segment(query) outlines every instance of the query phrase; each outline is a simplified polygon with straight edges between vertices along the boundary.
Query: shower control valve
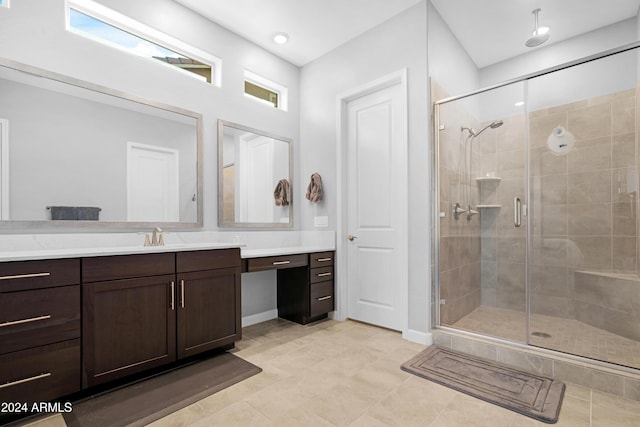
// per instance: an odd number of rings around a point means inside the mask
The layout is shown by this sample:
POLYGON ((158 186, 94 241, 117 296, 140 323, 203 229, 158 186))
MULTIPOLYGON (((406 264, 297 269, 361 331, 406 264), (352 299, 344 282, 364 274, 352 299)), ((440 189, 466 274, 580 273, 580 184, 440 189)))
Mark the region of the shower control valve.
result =
POLYGON ((454 219, 459 219, 459 216, 467 212, 466 209, 462 208, 459 203, 456 203, 454 206, 453 211, 454 219))

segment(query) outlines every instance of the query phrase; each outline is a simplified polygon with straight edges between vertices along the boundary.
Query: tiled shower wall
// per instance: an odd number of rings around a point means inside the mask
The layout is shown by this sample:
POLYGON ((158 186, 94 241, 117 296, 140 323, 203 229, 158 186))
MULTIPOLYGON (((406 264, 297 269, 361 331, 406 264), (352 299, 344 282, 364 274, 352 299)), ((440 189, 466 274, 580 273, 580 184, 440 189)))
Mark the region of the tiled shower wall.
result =
MULTIPOLYGON (((469 222, 464 214, 456 220, 451 212, 456 202, 465 207, 467 202, 462 199, 462 187, 464 183, 460 181, 459 170, 461 155, 460 149, 462 133, 461 126, 477 128, 478 122, 469 111, 469 106, 460 101, 442 105, 440 117, 439 144, 439 175, 440 185, 439 189, 440 233, 440 283, 440 299, 445 301, 440 306, 440 319, 442 324, 451 325, 481 305, 481 287, 480 238, 479 215, 473 216, 469 222)), ((432 99, 445 99, 448 95, 432 80, 432 99)), ((473 197, 473 205, 477 204, 477 195, 472 183, 468 191, 473 197)))
MULTIPOLYGON (((638 261, 637 221, 638 171, 636 160, 636 94, 634 89, 614 94, 531 112, 529 116, 531 195, 529 210, 532 219, 531 294, 531 309, 533 313, 583 320, 593 324, 587 317, 602 315, 602 311, 576 297, 580 290, 575 281, 575 272, 580 270, 636 273, 638 261), (566 155, 556 156, 547 149, 546 140, 556 126, 563 126, 576 137, 575 147, 566 155)), ((482 304, 524 311, 524 257, 525 241, 524 228, 513 227, 513 197, 518 196, 524 200, 525 121, 523 115, 504 118, 504 126, 479 136, 477 176, 495 175, 501 178, 500 182, 479 184, 476 190, 481 203, 500 204, 501 208, 481 209, 482 284, 481 288, 482 304)))
MULTIPOLYGON (((634 89, 610 95, 534 111, 529 114, 531 198, 528 208, 532 218, 531 291, 531 313, 564 317, 597 324, 590 316, 603 316, 603 309, 579 297, 580 289, 576 289, 575 272, 580 270, 631 273, 636 274, 638 262, 637 216, 638 172, 636 161, 636 94, 634 89), (567 155, 555 156, 546 147, 547 138, 556 126, 563 126, 575 136, 577 143, 567 155)), ((525 227, 514 227, 514 196, 525 200, 525 175, 526 123, 524 114, 502 118, 504 125, 484 132, 473 142, 474 162, 470 191, 474 205, 497 205, 501 207, 479 208, 480 214, 467 221, 464 215, 455 221, 451 211, 456 202, 466 205, 462 199, 459 172, 460 147, 465 135, 460 129, 464 126, 480 129, 488 123, 478 123, 467 104, 458 101, 441 105, 439 134, 440 140, 440 299, 446 302, 440 306, 442 324, 452 324, 481 305, 525 311, 525 227), (474 177, 496 176, 501 180, 476 182, 474 177)), ((448 95, 433 83, 434 99, 444 99, 448 95)))

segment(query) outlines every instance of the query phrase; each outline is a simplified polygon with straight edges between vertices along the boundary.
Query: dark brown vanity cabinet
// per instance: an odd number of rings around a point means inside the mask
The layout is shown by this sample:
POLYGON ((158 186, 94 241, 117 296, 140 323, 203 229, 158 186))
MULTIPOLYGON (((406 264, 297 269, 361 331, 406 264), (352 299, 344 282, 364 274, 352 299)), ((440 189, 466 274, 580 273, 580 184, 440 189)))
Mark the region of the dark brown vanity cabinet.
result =
POLYGON ((239 249, 184 252, 176 253, 177 273, 177 358, 187 357, 205 351, 229 345, 241 339, 241 297, 240 258, 239 249))
POLYGON ((305 324, 327 317, 327 314, 335 309, 334 296, 334 251, 298 255, 296 257, 305 256, 304 266, 289 267, 290 264, 280 264, 277 273, 277 294, 278 316, 298 323, 305 324))
POLYGON ((83 297, 83 387, 89 387, 172 362, 176 359, 175 322, 175 253, 160 253, 156 254, 124 255, 87 258, 82 259, 83 297))
POLYGON ((93 386, 152 368, 162 366, 181 358, 226 345, 240 339, 240 249, 213 250, 87 258, 83 259, 83 383, 85 387, 93 386))
POLYGON ((45 401, 80 391, 80 259, 62 259, 60 260, 24 261, 0 263, 0 402, 11 402, 30 403, 45 401))

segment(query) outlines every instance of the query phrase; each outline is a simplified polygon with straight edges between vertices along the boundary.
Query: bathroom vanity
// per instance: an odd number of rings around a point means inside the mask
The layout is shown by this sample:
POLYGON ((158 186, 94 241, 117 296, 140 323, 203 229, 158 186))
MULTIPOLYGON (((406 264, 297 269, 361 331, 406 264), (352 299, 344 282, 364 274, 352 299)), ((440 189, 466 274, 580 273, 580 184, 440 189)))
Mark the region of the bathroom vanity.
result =
POLYGON ((37 250, 0 254, 0 402, 15 402, 31 404, 78 396, 111 386, 138 374, 161 371, 204 352, 230 349, 242 337, 241 274, 276 269, 278 316, 302 324, 325 318, 334 308, 334 247, 322 245, 257 249, 247 249, 231 244, 202 243, 153 247, 131 247, 37 250))
POLYGON ((66 258, 0 262, 0 382, 0 402, 40 402, 52 400, 154 368, 161 368, 179 360, 210 350, 231 348, 241 337, 240 275, 241 271, 240 248, 228 248, 172 251, 154 248, 151 252, 66 258))
POLYGON ((335 310, 334 262, 335 256, 334 251, 311 251, 299 253, 292 250, 283 249, 280 254, 265 256, 265 251, 246 251, 243 256, 243 272, 253 272, 269 270, 277 270, 277 301, 278 317, 293 321, 302 324, 307 324, 327 317, 328 313, 335 310))

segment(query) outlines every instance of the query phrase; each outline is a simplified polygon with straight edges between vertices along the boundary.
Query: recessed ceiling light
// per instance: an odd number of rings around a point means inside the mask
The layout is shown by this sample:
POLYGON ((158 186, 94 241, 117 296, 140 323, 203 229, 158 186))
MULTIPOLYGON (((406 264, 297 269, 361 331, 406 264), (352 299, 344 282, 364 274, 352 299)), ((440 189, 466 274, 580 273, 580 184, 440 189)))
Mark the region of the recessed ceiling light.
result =
POLYGON ((285 33, 281 32, 276 34, 273 39, 275 43, 280 44, 284 44, 288 42, 289 38, 289 36, 285 33))

